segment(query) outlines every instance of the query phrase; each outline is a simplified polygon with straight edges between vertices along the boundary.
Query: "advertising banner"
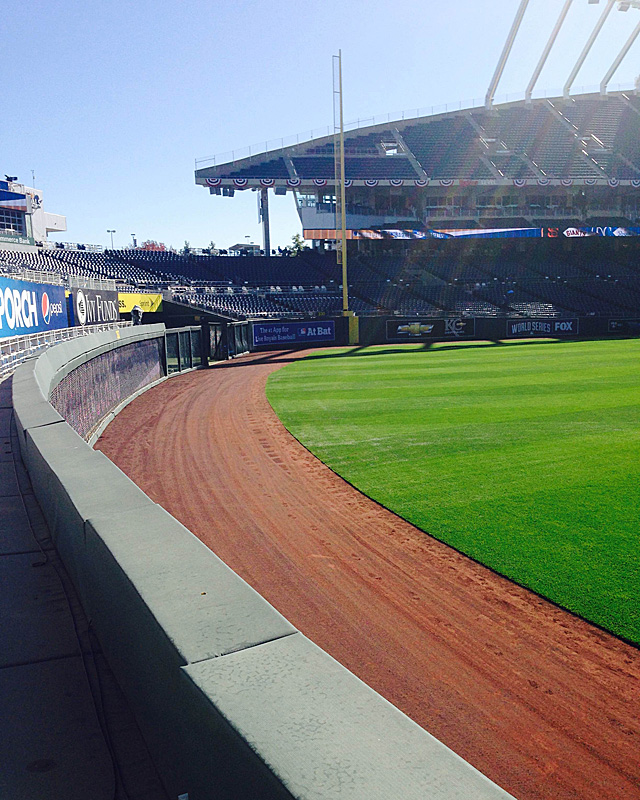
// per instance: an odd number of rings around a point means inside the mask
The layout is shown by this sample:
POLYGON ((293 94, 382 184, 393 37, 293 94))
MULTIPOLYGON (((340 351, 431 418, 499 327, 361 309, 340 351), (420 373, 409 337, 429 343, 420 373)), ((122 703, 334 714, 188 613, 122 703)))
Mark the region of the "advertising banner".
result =
POLYGON ((71 324, 80 326, 119 321, 118 296, 116 291, 108 290, 98 290, 83 288, 71 288, 70 314, 71 324))
MULTIPOLYGON (((519 228, 469 229, 393 229, 389 228, 352 230, 349 238, 367 240, 420 240, 436 238, 442 239, 533 238, 556 238, 562 235, 568 238, 585 237, 627 237, 640 235, 640 227, 598 226, 600 227, 570 227, 566 228, 550 227, 546 228, 536 227, 519 228)), ((304 238, 324 238, 316 236, 309 236, 304 238)), ((326 238, 336 238, 332 236, 326 238)))
POLYGON ((292 344, 301 344, 319 342, 331 342, 335 340, 335 324, 333 320, 318 322, 270 323, 253 323, 253 346, 292 344))
POLYGON ((33 246, 34 242, 33 237, 21 234, 5 233, 0 233, 0 242, 9 243, 13 245, 29 245, 33 246))
POLYGON ((120 313, 130 313, 135 305, 139 305, 144 313, 156 312, 162 310, 162 294, 156 293, 118 293, 118 304, 120 313))
MULTIPOLYGON (((596 227, 571 227, 567 228, 562 231, 563 235, 568 238, 601 236, 599 237, 628 237, 640 235, 640 227, 602 226, 596 227)), ((550 231, 559 229, 547 229, 550 231)), ((554 236, 550 232, 548 236, 554 236)))
POLYGON ((623 320, 609 320, 608 325, 608 332, 613 334, 626 335, 624 334, 635 335, 640 335, 640 319, 625 319, 623 320))
POLYGON ((21 281, 0 277, 0 338, 15 336, 68 327, 68 318, 64 287, 21 281))
POLYGON ((551 337, 574 336, 578 335, 579 329, 579 322, 578 318, 566 319, 551 318, 553 319, 511 319, 507 320, 507 337, 551 337))
POLYGON ((440 239, 469 238, 542 238, 544 229, 528 227, 524 228, 469 229, 433 229, 427 228, 423 230, 407 229, 384 229, 354 230, 352 238, 357 239, 425 239, 436 238, 440 239))
POLYGON ((386 335, 387 341, 422 341, 431 339, 464 338, 472 338, 475 334, 475 319, 471 318, 453 318, 411 319, 386 320, 386 335))
POLYGON ((4 208, 27 213, 30 209, 28 203, 27 195, 23 193, 18 193, 8 190, 0 189, 0 208, 4 208))

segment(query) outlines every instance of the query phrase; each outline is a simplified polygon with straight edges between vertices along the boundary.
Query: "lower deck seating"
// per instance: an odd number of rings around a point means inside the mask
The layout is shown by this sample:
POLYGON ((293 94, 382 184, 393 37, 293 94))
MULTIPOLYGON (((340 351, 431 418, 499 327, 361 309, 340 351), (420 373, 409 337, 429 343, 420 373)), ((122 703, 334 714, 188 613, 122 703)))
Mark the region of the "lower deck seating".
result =
MULTIPOLYGON (((384 242, 384 250, 353 250, 349 256, 349 307, 357 313, 436 315, 490 315, 514 313, 545 316, 572 313, 640 317, 640 240, 591 237, 587 239, 489 240, 428 240, 420 243, 384 242)), ((323 315, 342 313, 341 271, 333 254, 309 250, 296 257, 185 255, 175 253, 132 250, 96 252, 51 249, 40 252, 0 251, 0 271, 12 276, 25 269, 55 274, 58 281, 75 277, 108 278, 133 287, 171 288, 177 300, 224 315, 239 318, 291 315, 323 315)))

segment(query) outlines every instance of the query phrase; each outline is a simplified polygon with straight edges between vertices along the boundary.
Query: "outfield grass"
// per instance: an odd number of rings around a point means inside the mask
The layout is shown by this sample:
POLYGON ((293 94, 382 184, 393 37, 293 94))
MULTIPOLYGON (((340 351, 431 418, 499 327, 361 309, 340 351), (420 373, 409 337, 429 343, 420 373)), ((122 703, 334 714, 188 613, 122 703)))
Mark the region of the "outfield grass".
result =
POLYGON ((271 375, 266 395, 286 427, 321 460, 368 495, 431 534, 503 574, 617 634, 640 644, 640 339, 584 342, 527 341, 502 343, 461 343, 364 348, 314 354, 271 375))

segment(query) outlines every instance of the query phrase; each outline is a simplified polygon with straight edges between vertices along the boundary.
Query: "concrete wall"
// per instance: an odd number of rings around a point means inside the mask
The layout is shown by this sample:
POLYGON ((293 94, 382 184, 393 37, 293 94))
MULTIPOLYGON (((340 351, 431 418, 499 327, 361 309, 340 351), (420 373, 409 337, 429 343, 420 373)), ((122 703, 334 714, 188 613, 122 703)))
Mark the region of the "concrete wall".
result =
POLYGON ((509 796, 314 645, 184 527, 150 499, 101 453, 91 449, 47 403, 46 397, 62 374, 108 347, 131 343, 132 337, 159 335, 152 325, 121 333, 98 334, 61 345, 17 369, 14 380, 14 406, 24 460, 56 545, 70 573, 115 674, 138 719, 171 798, 188 792, 189 800, 212 798, 321 798, 435 800, 492 800, 509 796))

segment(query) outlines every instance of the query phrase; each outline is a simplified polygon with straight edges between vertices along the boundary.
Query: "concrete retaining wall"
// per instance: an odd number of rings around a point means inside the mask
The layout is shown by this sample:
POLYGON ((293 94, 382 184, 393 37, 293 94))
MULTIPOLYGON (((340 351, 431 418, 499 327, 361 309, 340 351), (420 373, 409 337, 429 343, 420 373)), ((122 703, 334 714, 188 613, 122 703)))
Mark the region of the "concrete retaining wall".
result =
POLYGON ((19 368, 14 377, 14 405, 24 460, 55 543, 76 586, 114 672, 133 709, 171 798, 188 793, 189 800, 244 798, 321 798, 433 800, 494 800, 511 797, 426 732, 307 639, 192 534, 146 495, 101 453, 91 449, 46 401, 49 393, 63 374, 108 348, 128 344, 136 338, 163 335, 154 325, 119 334, 98 334, 61 345, 19 368))

